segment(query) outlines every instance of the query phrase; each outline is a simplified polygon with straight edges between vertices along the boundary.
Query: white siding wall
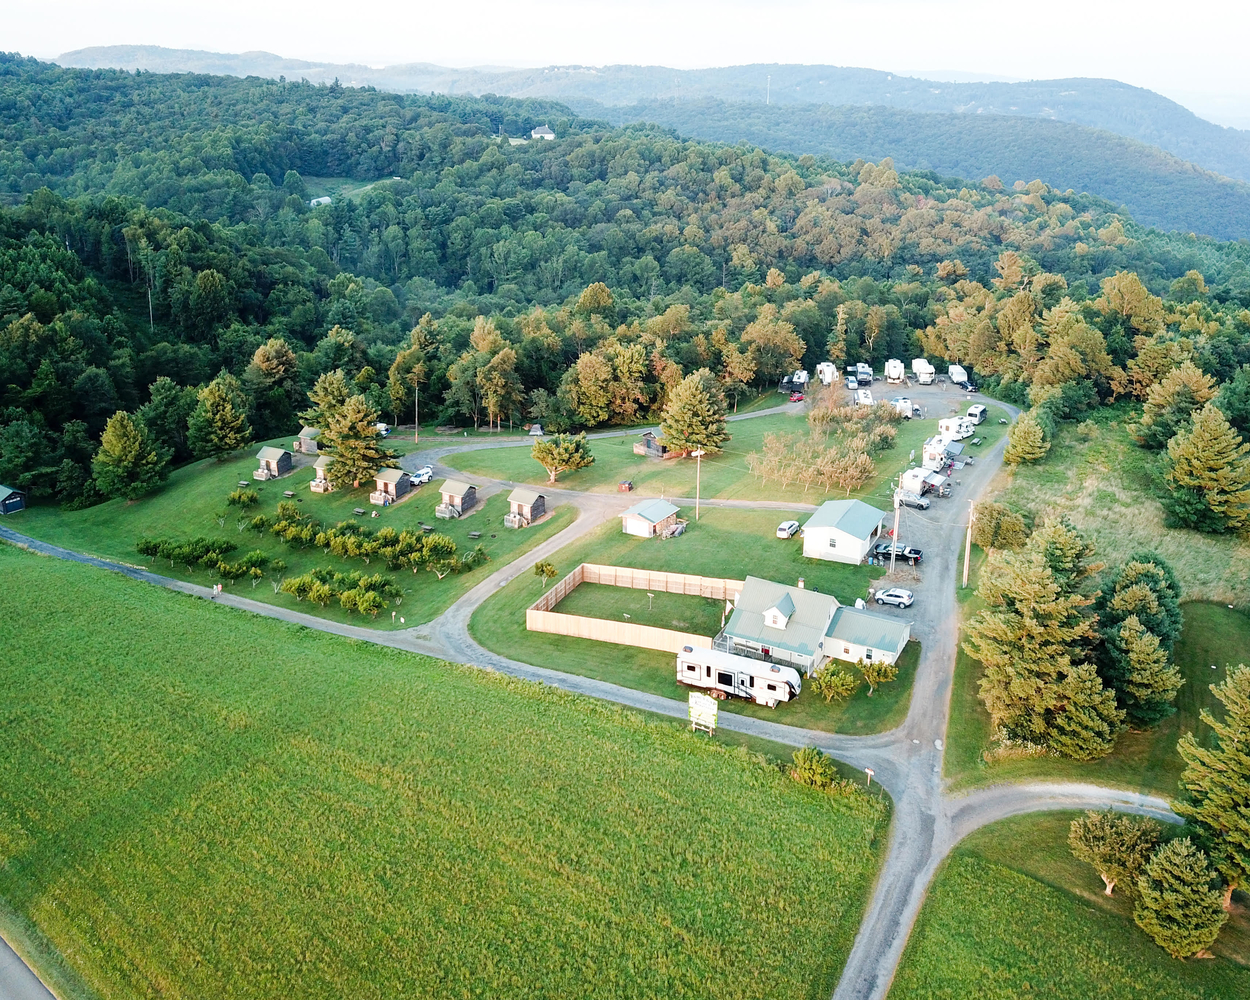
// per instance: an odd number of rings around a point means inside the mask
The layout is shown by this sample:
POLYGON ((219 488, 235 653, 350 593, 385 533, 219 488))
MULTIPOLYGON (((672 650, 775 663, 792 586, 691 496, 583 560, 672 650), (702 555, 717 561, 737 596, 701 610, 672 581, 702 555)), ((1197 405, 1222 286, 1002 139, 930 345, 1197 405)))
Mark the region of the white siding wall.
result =
POLYGON ((803 553, 805 557, 834 561, 856 565, 863 561, 869 550, 871 542, 858 539, 834 528, 817 527, 804 529, 804 546, 803 553))

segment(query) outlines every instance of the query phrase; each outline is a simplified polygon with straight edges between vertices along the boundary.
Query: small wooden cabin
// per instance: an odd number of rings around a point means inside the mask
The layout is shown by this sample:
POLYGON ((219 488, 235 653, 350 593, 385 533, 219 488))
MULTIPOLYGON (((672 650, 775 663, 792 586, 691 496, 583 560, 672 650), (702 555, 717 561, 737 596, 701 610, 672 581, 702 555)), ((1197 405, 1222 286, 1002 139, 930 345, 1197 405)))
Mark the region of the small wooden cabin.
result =
POLYGON ((449 479, 445 481, 440 489, 441 501, 435 512, 437 517, 445 519, 461 517, 475 506, 477 501, 476 486, 471 484, 449 479))
POLYGON ((21 491, 0 484, 0 515, 9 515, 25 509, 25 494, 21 491))
POLYGON ((641 440, 633 445, 633 453, 644 457, 661 459, 671 457, 677 457, 677 453, 670 454, 666 446, 662 444, 658 436, 653 432, 649 430, 640 435, 641 440))
POLYGON ((309 455, 315 455, 319 453, 319 446, 318 441, 321 431, 317 428, 306 426, 301 429, 299 436, 293 443, 293 450, 298 453, 309 455))
POLYGON ((662 533, 676 523, 679 508, 662 499, 648 499, 640 502, 621 514, 623 533, 640 537, 653 537, 662 533))
POLYGON ((334 486, 328 476, 328 468, 333 461, 332 456, 323 455, 318 458, 314 464, 315 475, 310 484, 311 491, 317 493, 327 493, 333 490, 334 486))
POLYGON ((292 453, 284 449, 270 446, 261 448, 257 454, 259 465, 258 469, 253 472, 253 479, 263 481, 280 478, 292 471, 292 453))
POLYGON ((382 468, 375 474, 375 490, 370 493, 370 502, 375 505, 386 506, 399 500, 410 491, 412 484, 410 475, 403 470, 392 468, 382 468))
POLYGON ((529 489, 517 488, 509 496, 510 512, 505 516, 504 523, 506 527, 515 528, 527 527, 536 520, 545 515, 545 495, 529 489))

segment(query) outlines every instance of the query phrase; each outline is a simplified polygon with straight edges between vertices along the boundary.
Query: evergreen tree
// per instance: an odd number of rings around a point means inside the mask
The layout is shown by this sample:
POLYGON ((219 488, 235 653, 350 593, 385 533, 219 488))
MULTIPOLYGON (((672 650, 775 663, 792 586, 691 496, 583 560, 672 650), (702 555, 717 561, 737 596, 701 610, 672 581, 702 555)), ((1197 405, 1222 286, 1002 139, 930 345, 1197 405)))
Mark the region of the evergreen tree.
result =
POLYGON ((1175 811, 1193 822, 1200 830, 1200 840, 1214 847, 1213 859, 1228 887, 1224 905, 1229 905, 1233 888, 1250 886, 1250 670, 1243 664, 1231 670, 1223 683, 1210 689, 1224 706, 1223 718, 1218 720, 1205 708, 1201 713, 1201 722, 1212 730, 1212 736, 1201 744, 1192 733, 1186 733, 1178 743, 1178 751, 1186 765, 1181 778, 1183 797, 1172 804, 1175 811))
POLYGON ((1126 891, 1133 892, 1138 879, 1157 844, 1160 831, 1159 825, 1151 819, 1139 820, 1108 810, 1104 812, 1089 811, 1071 822, 1068 841, 1073 855, 1093 867, 1105 884, 1105 894, 1111 896, 1116 885, 1121 883, 1126 891))
POLYGON ((157 442, 170 451, 175 461, 184 460, 192 455, 187 440, 189 419, 198 404, 198 394, 193 387, 180 387, 170 378, 161 375, 150 387, 150 400, 140 408, 137 414, 157 442))
POLYGON ((93 461, 93 470, 96 482, 101 492, 108 496, 136 499, 150 492, 168 476, 169 453, 155 443, 143 423, 124 411, 118 411, 108 422, 101 438, 101 446, 93 461))
POLYGON ((1023 462, 1035 462, 1044 457, 1050 449, 1050 443, 1045 440, 1045 434, 1042 425, 1032 410, 1022 413, 1009 430, 1008 442, 1004 451, 1004 461, 1015 466, 1023 462))
POLYGON ((338 414, 352 394, 342 369, 337 369, 318 377, 308 396, 313 406, 299 414, 299 418, 307 426, 315 427, 324 431, 332 418, 338 414))
POLYGON ((214 456, 220 460, 252 441, 252 432, 247 417, 245 399, 238 381, 233 375, 223 372, 198 393, 198 404, 188 421, 188 443, 193 453, 200 458, 214 456))
POLYGON ((378 469, 395 460, 396 454, 380 446, 381 434, 377 427, 379 413, 370 406, 364 396, 356 395, 349 397, 339 410, 331 416, 322 432, 320 440, 326 451, 335 460, 329 467, 329 475, 334 486, 339 489, 349 483, 357 487, 363 482, 373 478, 378 469))
POLYGON ((1158 637, 1162 647, 1170 653, 1181 632, 1183 625, 1183 614, 1180 605, 1181 589, 1172 567, 1156 552, 1139 552, 1133 554, 1106 582, 1095 604, 1101 628, 1114 637, 1117 628, 1130 614, 1135 615, 1146 630, 1158 637))
POLYGON ((1209 403, 1194 415, 1192 428, 1180 431, 1167 445, 1168 463, 1166 483, 1172 495, 1162 501, 1171 524, 1214 533, 1243 531, 1250 523, 1250 444, 1244 443, 1216 405, 1209 403))
POLYGON ((990 501, 983 501, 976 504, 975 517, 973 523, 973 542, 987 552, 993 549, 1017 549, 1023 546, 1028 538, 1028 529, 1022 516, 1002 504, 990 501))
POLYGON ((1161 380, 1149 388, 1141 420, 1136 433, 1138 442, 1147 448, 1160 449, 1189 421, 1191 414, 1211 400, 1216 395, 1215 380, 1187 360, 1172 370, 1161 380))
POLYGON ((1066 519, 1045 519, 1027 540, 1027 547, 1042 554, 1061 586, 1067 590, 1103 567, 1090 561, 1096 549, 1066 519))
POLYGON ((1115 644, 1119 654, 1115 663, 1124 669, 1108 678, 1119 696, 1119 703, 1133 723, 1143 726, 1153 725, 1172 713, 1175 697, 1183 682, 1180 672, 1157 636, 1145 629, 1136 615, 1130 615, 1120 624, 1115 644))
POLYGON ((1062 671, 1054 692, 1056 704, 1046 741, 1051 748, 1072 759, 1087 761, 1103 757, 1113 749, 1116 735, 1122 725, 1124 714, 1117 708, 1114 690, 1105 688, 1092 663, 1080 662, 1066 666, 1062 671))
POLYGON ((1215 401, 1231 425, 1244 437, 1250 433, 1250 365, 1242 365, 1231 380, 1223 385, 1215 401))
POLYGON ((684 378, 673 390, 665 407, 661 423, 662 440, 669 450, 687 454, 700 448, 709 454, 718 454, 729 437, 726 431, 726 403, 713 375, 708 369, 700 369, 684 378))
POLYGON ((1139 898, 1134 910, 1134 921, 1174 958, 1182 959, 1202 953, 1214 943, 1227 917, 1222 907, 1220 893, 1210 888, 1215 875, 1209 865, 1205 854, 1194 846, 1188 837, 1168 842, 1159 848, 1146 866, 1137 883, 1139 898))
POLYGON ((531 450, 532 457, 542 465, 549 475, 549 483, 555 483, 559 474, 565 471, 573 471, 590 466, 595 460, 588 447, 585 432, 577 435, 559 434, 535 441, 531 450))

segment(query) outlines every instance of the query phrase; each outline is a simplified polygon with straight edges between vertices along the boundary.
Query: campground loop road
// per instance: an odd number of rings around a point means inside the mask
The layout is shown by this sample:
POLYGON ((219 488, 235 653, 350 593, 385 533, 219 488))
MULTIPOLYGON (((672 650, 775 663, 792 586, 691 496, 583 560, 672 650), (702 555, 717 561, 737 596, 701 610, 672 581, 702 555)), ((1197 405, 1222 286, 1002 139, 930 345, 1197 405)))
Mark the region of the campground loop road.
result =
MULTIPOLYGON (((907 585, 917 593, 912 634, 923 643, 905 723, 889 732, 863 736, 837 735, 722 711, 720 727, 796 747, 815 746, 857 769, 872 767, 875 779, 893 797, 894 809, 886 858, 832 1000, 881 1000, 885 997, 930 883, 943 859, 961 839, 980 827, 1006 817, 1039 810, 1113 808, 1179 823, 1164 800, 1117 789, 1078 784, 1008 784, 955 795, 945 792, 942 765, 958 639, 957 575, 968 515, 964 503, 981 495, 1000 466, 1005 438, 961 473, 957 497, 924 513, 904 509, 906 538, 925 549, 924 578, 907 585)), ((643 494, 600 494, 548 487, 543 490, 555 502, 573 504, 579 514, 571 525, 488 576, 431 622, 405 630, 388 632, 333 622, 232 594, 221 594, 217 603, 329 633, 497 671, 672 718, 686 719, 686 703, 609 683, 516 661, 480 647, 468 632, 469 617, 493 593, 543 560, 622 512, 643 494)), ((211 589, 45 543, 0 526, 0 538, 49 556, 85 563, 206 599, 211 589)), ((408 471, 430 464, 438 475, 465 476, 439 462, 453 453, 503 447, 529 447, 529 438, 457 443, 452 437, 401 459, 408 471)), ((966 403, 961 393, 934 388, 911 387, 909 395, 934 409, 966 403)), ((784 510, 815 509, 816 504, 702 499, 702 506, 784 510)), ((23 1000, 33 995, 0 964, 0 1000, 23 1000)), ((473 476, 483 497, 519 484, 473 476)), ((731 416, 735 421, 803 409, 799 403, 731 416)), ((680 505, 693 505, 693 498, 670 497, 680 505)), ((593 438, 622 436, 615 431, 589 435, 593 438)), ((994 401, 1014 418, 1017 408, 994 401)))

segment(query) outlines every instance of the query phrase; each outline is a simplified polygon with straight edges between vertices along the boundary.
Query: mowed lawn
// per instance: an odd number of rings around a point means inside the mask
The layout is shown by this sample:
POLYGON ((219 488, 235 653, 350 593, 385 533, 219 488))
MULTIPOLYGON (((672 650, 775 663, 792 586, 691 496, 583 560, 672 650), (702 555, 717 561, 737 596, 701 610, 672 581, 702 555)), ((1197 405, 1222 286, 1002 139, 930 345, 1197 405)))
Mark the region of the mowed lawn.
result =
POLYGON ((1066 842, 1071 813, 1048 813, 1011 818, 984 828, 963 842, 941 869, 929 893, 890 992, 890 1000, 1001 1000, 1005 998, 1128 1000, 1229 1000, 1250 995, 1250 928, 1243 894, 1236 897, 1237 911, 1220 935, 1213 960, 1174 961, 1132 922, 1132 900, 1119 890, 1108 900, 1093 869, 1073 859, 1066 842))
POLYGON ((553 609, 560 613, 618 621, 688 632, 698 635, 713 635, 719 630, 725 602, 692 595, 652 592, 636 589, 585 583, 576 588, 553 609))
MULTIPOLYGON (((487 575, 571 523, 576 513, 570 506, 556 507, 546 519, 524 531, 503 528, 503 517, 508 511, 506 495, 493 495, 462 520, 436 520, 439 479, 397 504, 383 509, 367 502, 371 486, 316 495, 307 486, 314 476, 311 467, 302 467, 280 480, 248 483, 260 494, 260 504, 244 511, 225 502, 240 481, 249 480, 256 463, 253 448, 224 461, 205 460, 177 469, 162 490, 135 502, 116 500, 71 513, 52 506, 35 506, 4 521, 7 527, 57 545, 133 565, 144 565, 164 575, 209 586, 220 579, 208 569, 143 559, 134 548, 140 537, 188 538, 199 536, 227 539, 239 546, 227 559, 236 559, 255 548, 286 564, 285 576, 295 576, 324 565, 342 573, 353 571, 389 574, 404 593, 399 602, 373 620, 349 613, 333 602, 325 609, 277 591, 278 574, 270 570, 256 586, 246 579, 226 584, 229 592, 333 620, 390 629, 392 625, 389 609, 398 612, 394 627, 410 627, 434 618, 487 575), (260 512, 273 519, 286 491, 294 492, 300 511, 329 526, 345 520, 356 521, 376 530, 384 526, 421 531, 421 523, 436 525, 436 530, 453 538, 462 553, 482 543, 491 560, 473 571, 439 579, 430 571, 389 573, 384 562, 341 559, 313 546, 301 549, 288 545, 267 531, 258 533, 247 528, 244 522, 260 512), (467 537, 474 530, 483 534, 479 541, 467 537), (353 514, 355 508, 367 510, 363 517, 353 514)), ((412 448, 412 442, 390 438, 387 445, 412 448)))
POLYGON ((879 863, 886 806, 865 796, 835 797, 796 785, 768 762, 664 723, 543 687, 279 623, 95 570, 0 546, 0 720, 0 915, 7 933, 65 998, 484 997, 823 997, 832 990, 849 949, 879 863))
MULTIPOLYGON (((550 557, 561 578, 583 561, 733 579, 753 575, 788 584, 803 576, 806 586, 836 596, 842 603, 851 604, 883 570, 802 558, 801 539, 775 539, 776 523, 794 515, 783 511, 756 511, 710 508, 676 540, 642 539, 624 535, 616 518, 550 557)), ((676 684, 674 656, 670 653, 526 630, 525 609, 541 596, 541 581, 525 573, 493 595, 476 610, 469 624, 474 639, 493 651, 521 661, 602 680, 685 701, 689 689, 676 684)), ((807 686, 797 699, 772 709, 735 699, 720 703, 725 710, 830 732, 869 733, 890 729, 905 719, 920 646, 912 641, 900 659, 898 680, 883 686, 870 698, 864 685, 848 701, 827 703, 807 686)), ((608 600, 637 602, 646 611, 646 592, 596 586, 588 600, 597 608, 606 609, 608 600), (603 590, 619 590, 621 596, 609 599, 597 596, 603 590)), ((713 635, 719 630, 723 603, 707 602, 704 634, 713 635)), ((579 586, 556 610, 568 611, 586 585, 579 586)), ((670 622, 645 622, 675 629, 670 622)), ((879 609, 886 615, 906 613, 879 609)), ((656 608, 664 595, 656 594, 656 608)))
MULTIPOLYGON (((1177 697, 1177 712, 1150 730, 1121 732, 1112 753, 1100 760, 1084 763, 1057 756, 997 758, 987 764, 983 756, 991 740, 990 718, 977 694, 982 671, 979 663, 960 650, 955 673, 944 771, 955 787, 1028 779, 1078 780, 1111 785, 1171 797, 1176 795, 1183 764, 1175 748, 1181 734, 1193 731, 1201 743, 1210 731, 1198 718, 1203 707, 1218 713, 1223 709, 1208 688, 1225 680, 1228 666, 1250 661, 1250 615, 1218 605, 1190 601, 1184 604, 1184 631, 1173 652, 1186 680, 1177 697)), ((975 598, 964 612, 969 615, 975 612, 975 598)))

